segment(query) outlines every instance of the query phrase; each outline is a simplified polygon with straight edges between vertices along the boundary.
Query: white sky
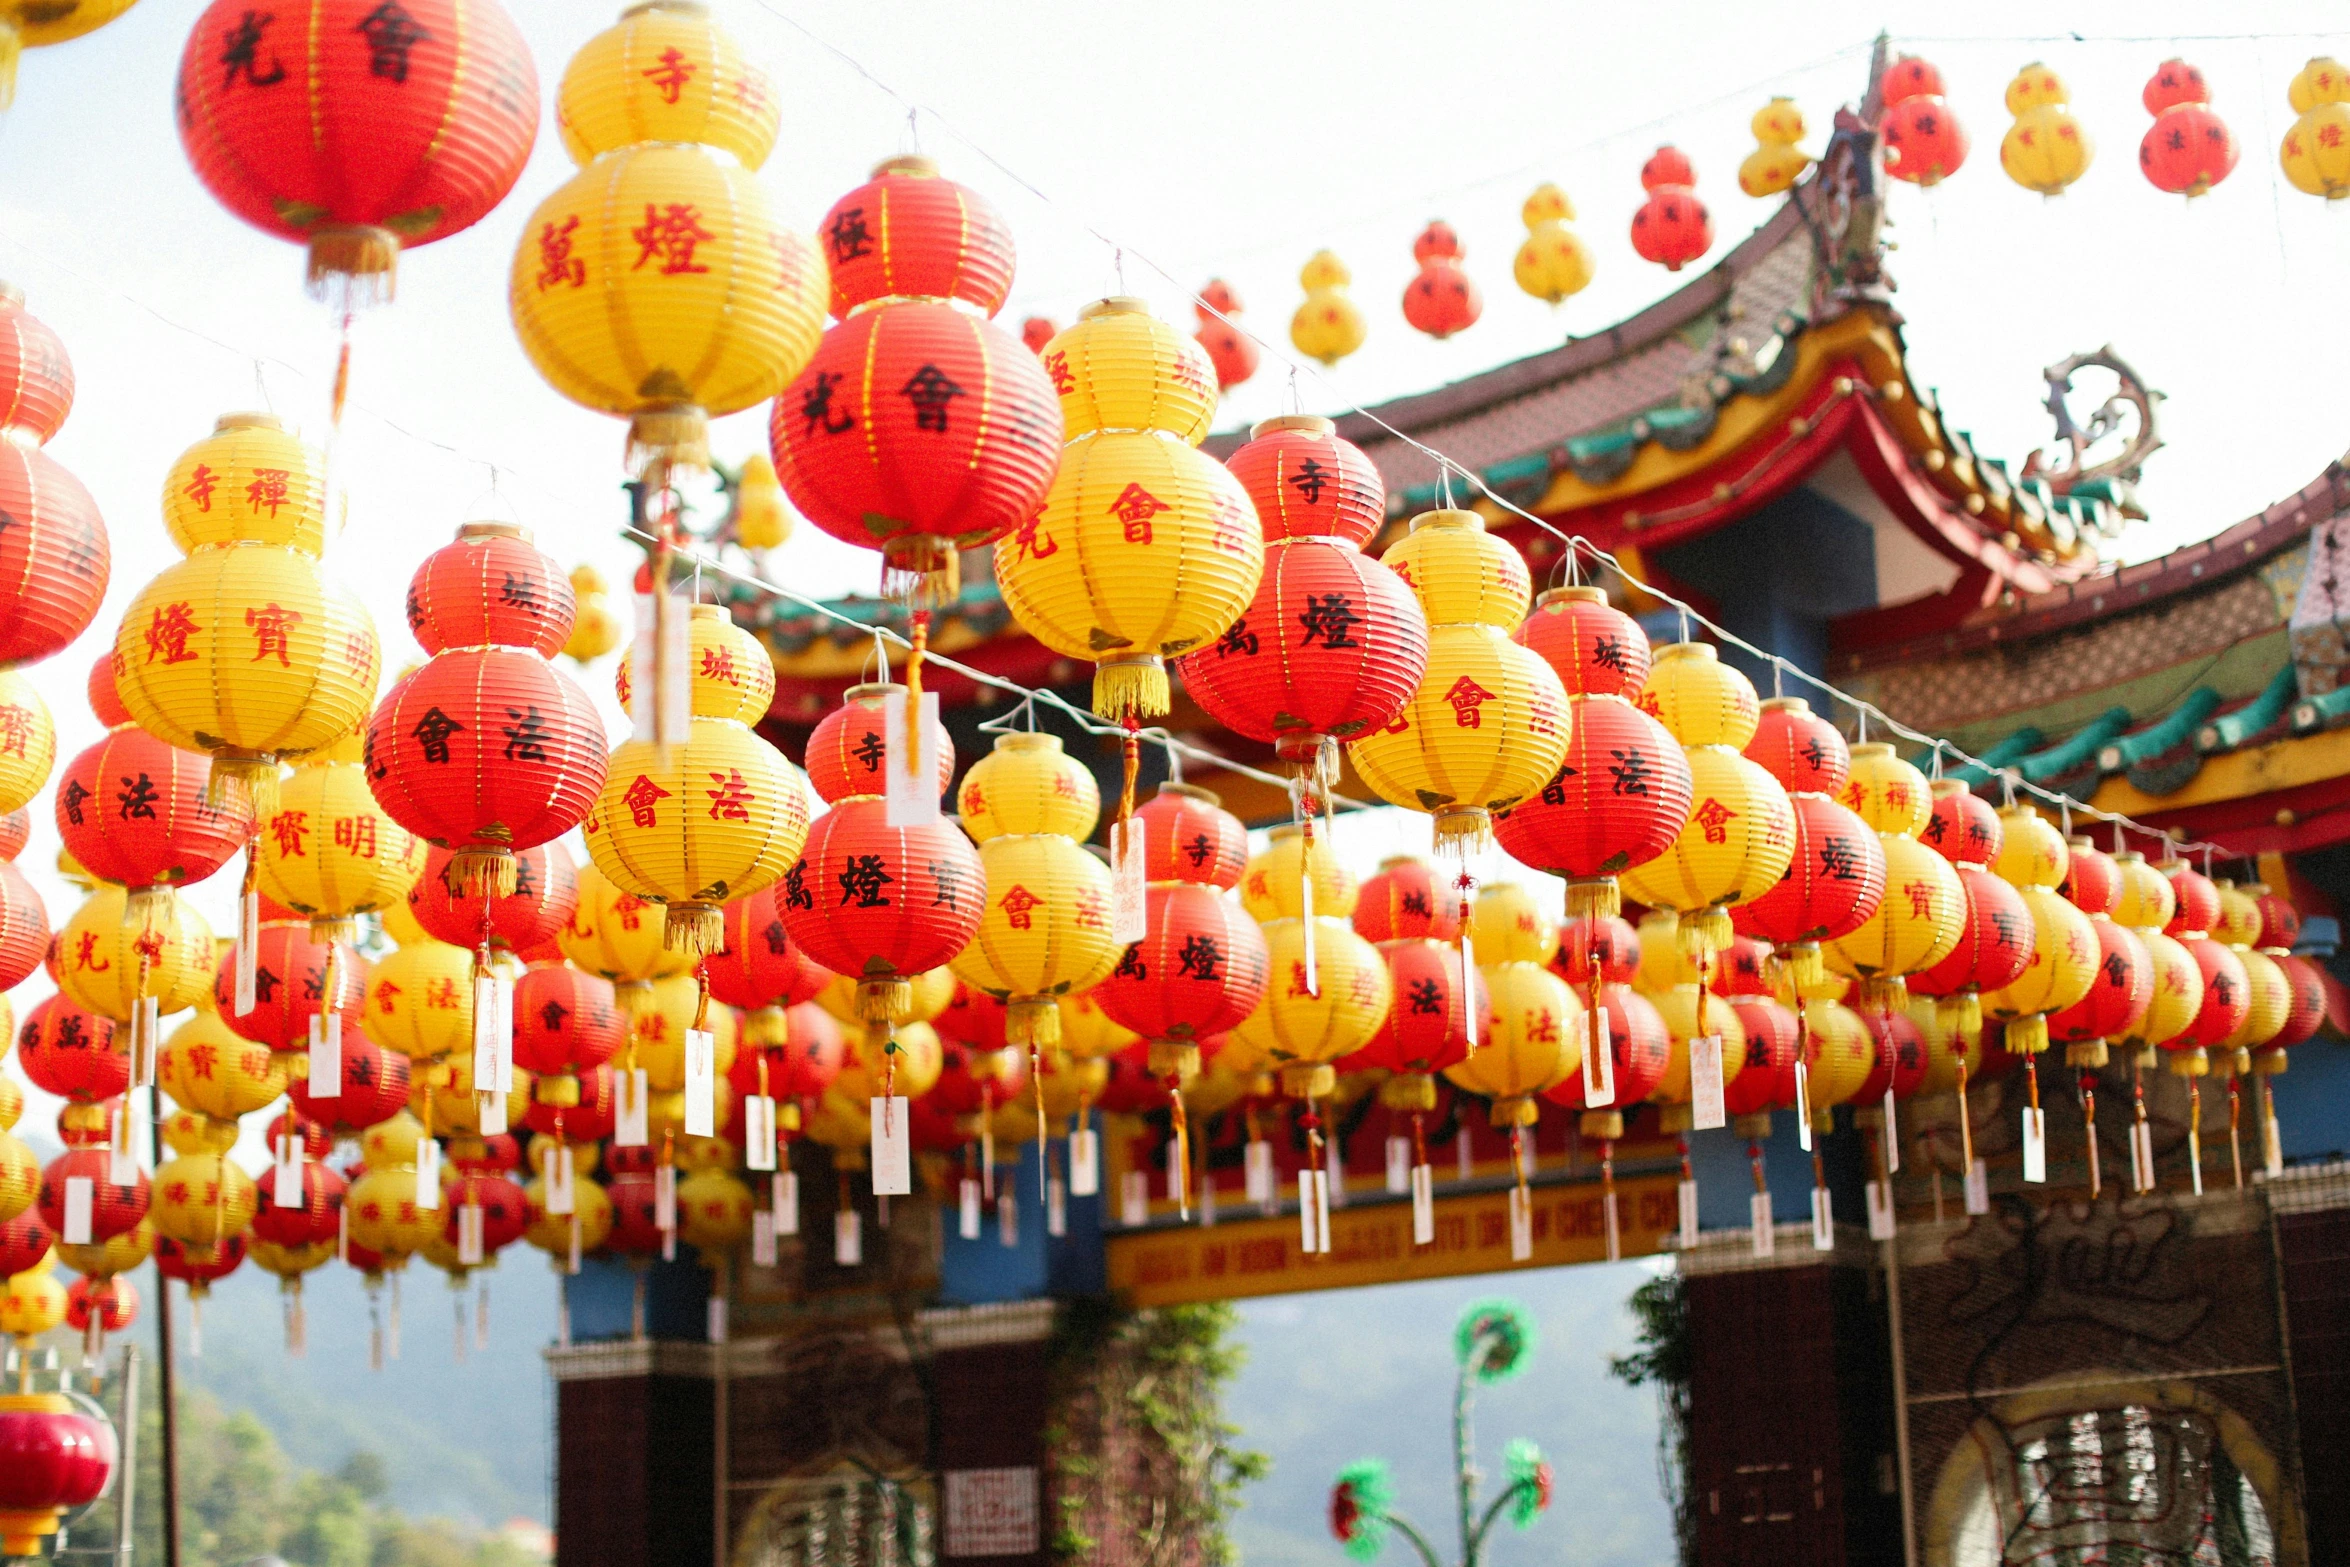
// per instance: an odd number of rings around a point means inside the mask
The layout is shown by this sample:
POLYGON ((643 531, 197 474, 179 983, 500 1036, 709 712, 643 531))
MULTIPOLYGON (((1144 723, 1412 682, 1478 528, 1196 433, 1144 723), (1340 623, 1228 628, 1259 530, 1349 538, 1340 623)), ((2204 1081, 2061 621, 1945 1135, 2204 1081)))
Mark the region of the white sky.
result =
MULTIPOLYGON (((1974 5, 1681 3, 1612 9, 1528 3, 1175 5, 1049 0, 985 6, 815 0, 780 7, 927 107, 919 145, 1002 206, 1023 262, 1008 318, 1055 316, 1121 285, 1104 232, 1126 244, 1123 287, 1188 320, 1185 291, 1218 274, 1238 286, 1257 332, 1284 351, 1298 265, 1327 244, 1353 267, 1370 343, 1334 371, 1301 378, 1303 404, 1323 410, 1423 389, 1607 326, 1686 280, 1638 260, 1625 238, 1642 160, 1663 139, 1690 153, 1723 251, 1770 213, 1735 188, 1751 113, 1775 92, 1798 98, 1819 150, 1833 109, 1862 89, 1869 40, 1881 25, 1942 67, 1975 150, 1961 174, 1932 193, 1895 187, 1892 260, 1916 372, 1985 451, 2017 461, 2048 436, 2039 368, 2109 342, 2169 396, 2133 558, 2216 531, 2308 481, 2344 447, 2337 392, 2349 339, 2350 214, 2290 190, 2275 167, 2287 79, 2313 53, 2350 51, 2339 4, 1974 5), (2202 65, 2245 151, 2233 178, 2191 206, 2152 190, 2134 168, 2144 78, 2172 52, 2202 65), (2009 183, 1996 166, 2006 79, 2034 58, 2063 72, 2100 157, 2073 194, 2047 203, 2009 183), (1568 190, 1599 263, 1596 283, 1556 312, 1518 293, 1508 274, 1524 194, 1544 178, 1568 190), (1441 344, 1410 331, 1397 310, 1416 231, 1435 216, 1459 229, 1488 303, 1478 326, 1441 344), (1047 206, 984 161, 948 129, 969 136, 1054 199, 1047 206), (2268 36, 2164 42, 2221 28, 2268 36), (2139 42, 2101 39, 2120 16, 2139 42)), ((49 449, 92 489, 114 540, 114 588, 89 636, 37 674, 58 720, 61 760, 96 738, 81 682, 131 594, 173 556, 154 501, 169 462, 222 412, 267 402, 316 435, 334 353, 330 322, 301 292, 299 250, 247 228, 213 203, 190 174, 171 121, 171 79, 194 5, 150 0, 94 36, 26 55, 17 105, 0 123, 0 269, 67 343, 81 384, 73 416, 49 449)), ((514 196, 471 231, 406 257, 398 303, 364 322, 343 452, 353 528, 329 561, 371 604, 393 669, 416 657, 397 610, 419 557, 498 495, 557 557, 625 573, 619 424, 565 403, 528 368, 506 320, 505 268, 527 214, 570 170, 549 130, 514 196)), ((762 179, 802 230, 908 136, 905 110, 756 0, 716 6, 782 84, 784 132, 762 179)), ((510 0, 550 96, 567 57, 617 10, 577 0, 510 0)), ((874 560, 803 529, 776 568, 797 586, 829 593, 872 587, 874 560)), ((1273 356, 1228 405, 1227 426, 1283 409, 1288 373, 1273 356)), ((65 918, 46 793, 24 861, 65 918)), ((719 453, 737 458, 764 441, 763 410, 720 425, 719 453)), ((229 876, 197 892, 199 907, 226 918, 229 876)), ((12 997, 22 1012, 46 990, 38 975, 12 997)))

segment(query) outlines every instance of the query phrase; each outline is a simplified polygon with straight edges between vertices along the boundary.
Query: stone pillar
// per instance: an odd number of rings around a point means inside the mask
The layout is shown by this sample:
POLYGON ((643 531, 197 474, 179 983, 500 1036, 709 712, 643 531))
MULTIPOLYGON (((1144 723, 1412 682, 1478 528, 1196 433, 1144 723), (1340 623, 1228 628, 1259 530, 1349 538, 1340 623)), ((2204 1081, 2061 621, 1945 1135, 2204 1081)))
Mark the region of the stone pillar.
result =
POLYGON ((710 1567, 713 1557, 714 1420, 712 1346, 651 1339, 587 1344, 547 1351, 556 1387, 556 1528, 559 1567, 710 1567))

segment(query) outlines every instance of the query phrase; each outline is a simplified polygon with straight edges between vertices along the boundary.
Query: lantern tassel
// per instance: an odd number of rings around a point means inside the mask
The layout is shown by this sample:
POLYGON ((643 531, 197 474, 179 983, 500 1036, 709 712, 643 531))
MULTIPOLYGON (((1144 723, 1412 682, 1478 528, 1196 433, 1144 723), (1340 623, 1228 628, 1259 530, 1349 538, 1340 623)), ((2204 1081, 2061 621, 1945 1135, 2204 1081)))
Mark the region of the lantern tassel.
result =
POLYGON ((714 904, 685 901, 671 901, 665 906, 664 947, 669 950, 682 950, 700 957, 718 950, 724 943, 724 913, 722 907, 714 904))
POLYGON ((912 1010, 914 996, 911 978, 893 976, 888 978, 861 978, 856 989, 853 1010, 860 1020, 876 1023, 889 1023, 905 1018, 912 1010))
POLYGON ((1966 1056, 1962 1053, 1957 1057, 1955 1090, 1962 1145, 1962 1177, 1971 1176, 1974 1162, 1970 1111, 1967 1093, 1968 1070, 1966 1056))
POLYGON ((1100 716, 1121 721, 1163 716, 1171 710, 1171 692, 1169 678, 1161 658, 1154 654, 1126 657, 1098 664, 1093 684, 1093 711, 1100 716))
MULTIPOLYGON (((399 239, 390 229, 369 225, 336 225, 313 231, 308 247, 306 284, 311 296, 327 302, 344 315, 346 327, 352 310, 391 301, 395 294, 399 239)), ((348 341, 345 337, 344 370, 338 374, 333 421, 340 423, 342 396, 347 380, 348 341)))
POLYGON ((917 611, 916 627, 921 627, 920 612, 949 604, 960 595, 959 553, 951 539, 931 534, 906 534, 888 540, 882 548, 883 594, 889 602, 906 604, 917 611))
POLYGON ((1614 877, 1572 878, 1566 884, 1566 912, 1570 918, 1582 920, 1618 917, 1621 909, 1620 886, 1614 877))
POLYGON ((519 863, 513 851, 504 845, 470 845, 454 851, 443 875, 443 882, 450 893, 458 898, 480 902, 514 896, 519 884, 519 863))
POLYGON ((240 804, 249 804, 256 829, 278 810, 279 761, 274 754, 215 751, 205 785, 204 800, 209 807, 234 812, 240 804))
POLYGON ((2079 1078, 2083 1109, 2090 1196, 2093 1202, 2099 1197, 2101 1189, 2101 1163, 2096 1133, 2094 1077, 2090 1071, 2083 1069, 2079 1078))
POLYGON ((632 416, 624 460, 631 473, 650 476, 658 469, 662 488, 667 488, 667 469, 707 470, 710 460, 707 414, 702 408, 686 403, 670 403, 639 410, 632 416))

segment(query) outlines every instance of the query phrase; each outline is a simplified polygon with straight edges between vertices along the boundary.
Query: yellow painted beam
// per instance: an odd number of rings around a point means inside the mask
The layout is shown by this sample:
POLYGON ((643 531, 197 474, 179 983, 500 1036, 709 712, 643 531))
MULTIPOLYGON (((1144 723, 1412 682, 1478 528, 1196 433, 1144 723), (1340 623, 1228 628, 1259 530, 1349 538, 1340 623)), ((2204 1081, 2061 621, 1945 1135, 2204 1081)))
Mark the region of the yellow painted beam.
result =
POLYGON ((2171 795, 2147 795, 2119 774, 2104 781, 2090 802, 2095 808, 2138 816, 2230 801, 2328 780, 2350 773, 2350 728, 2275 742, 2210 758, 2187 785, 2171 795))

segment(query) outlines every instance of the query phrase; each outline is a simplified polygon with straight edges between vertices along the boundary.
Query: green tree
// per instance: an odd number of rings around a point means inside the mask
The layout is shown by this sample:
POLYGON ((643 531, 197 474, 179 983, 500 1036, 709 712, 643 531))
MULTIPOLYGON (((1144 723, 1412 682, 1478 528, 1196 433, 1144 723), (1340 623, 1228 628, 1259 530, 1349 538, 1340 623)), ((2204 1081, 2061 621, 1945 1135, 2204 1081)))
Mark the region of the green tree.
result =
POLYGON ((1679 1561, 1686 1564, 1695 1562, 1695 1519, 1686 1485, 1690 1417, 1691 1349, 1685 1284, 1677 1271, 1655 1275, 1636 1289, 1628 1301, 1639 1324, 1635 1339, 1640 1347, 1630 1355, 1610 1358, 1610 1373, 1631 1387, 1652 1386, 1659 1401, 1658 1471, 1660 1487, 1673 1516, 1679 1561))

